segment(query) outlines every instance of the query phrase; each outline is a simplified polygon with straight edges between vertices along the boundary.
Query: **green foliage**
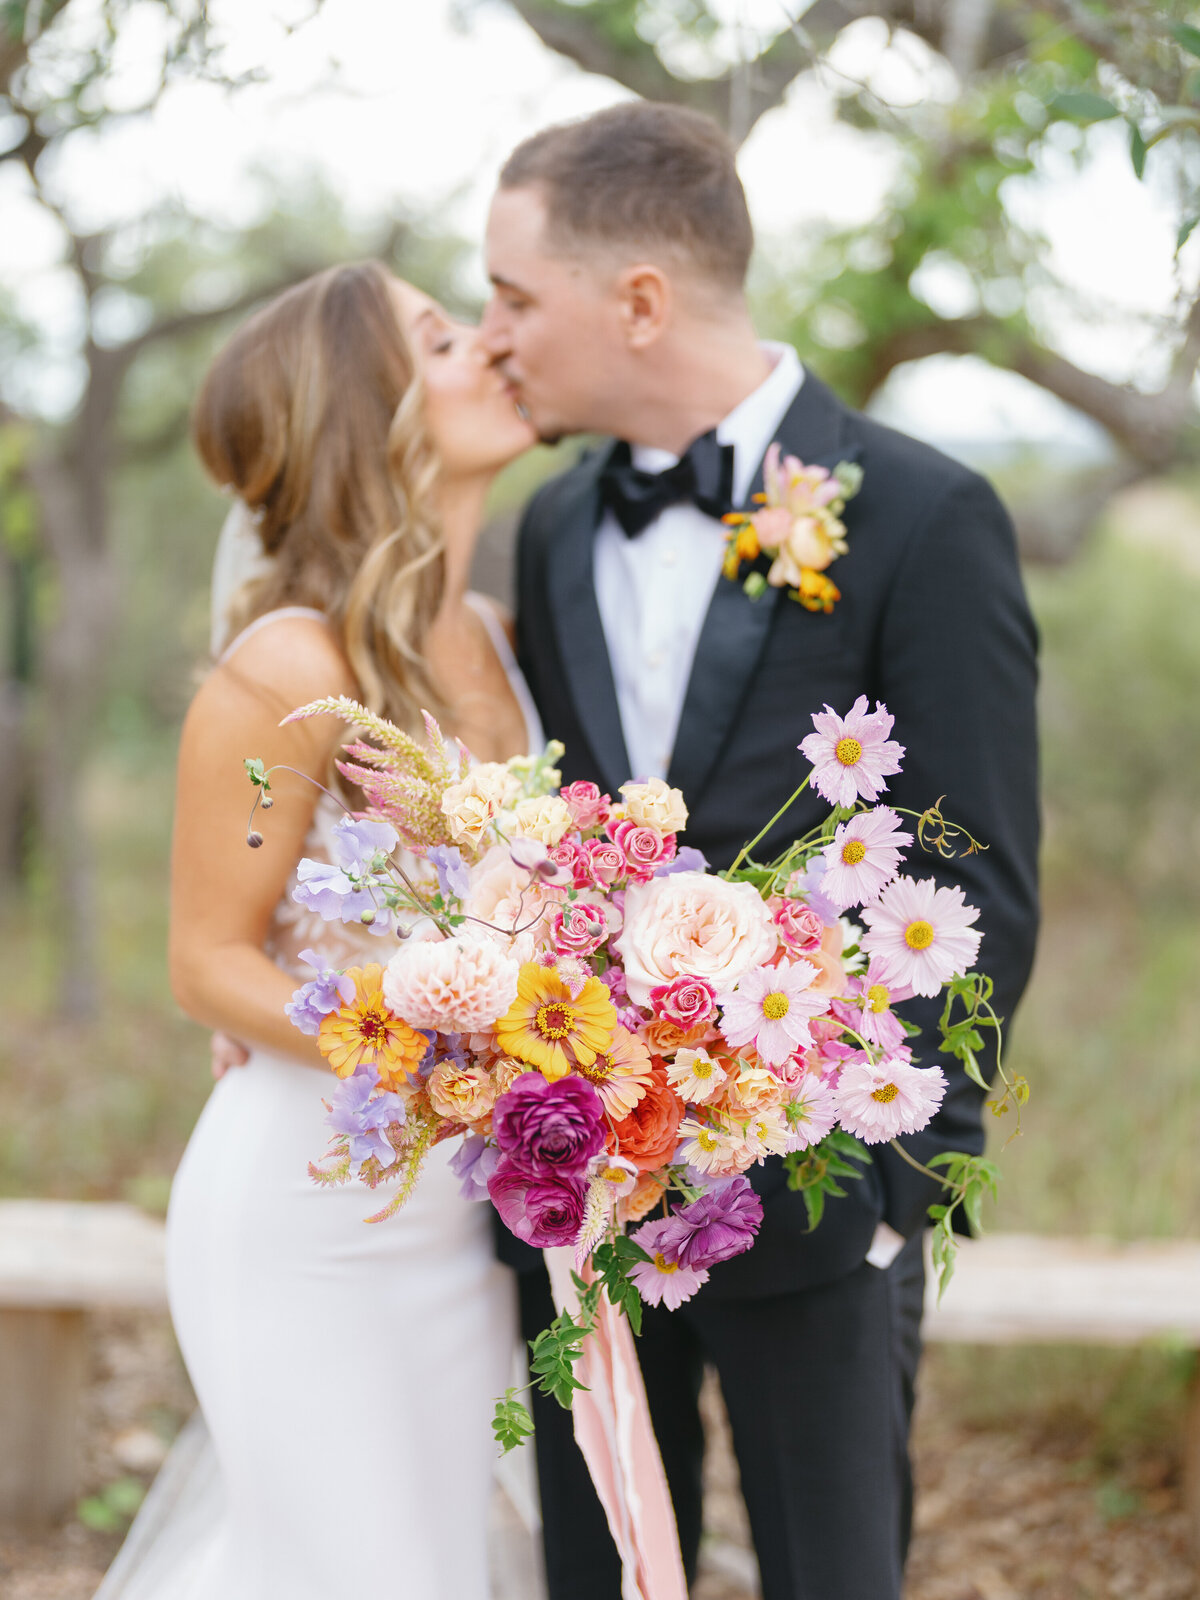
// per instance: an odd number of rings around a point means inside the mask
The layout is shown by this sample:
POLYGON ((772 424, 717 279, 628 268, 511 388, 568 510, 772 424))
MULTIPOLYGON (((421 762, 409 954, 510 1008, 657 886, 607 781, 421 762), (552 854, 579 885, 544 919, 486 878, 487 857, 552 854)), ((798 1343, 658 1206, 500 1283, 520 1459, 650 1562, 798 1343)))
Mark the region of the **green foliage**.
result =
POLYGON ((511 1386, 496 1404, 492 1425, 496 1441, 503 1455, 524 1444, 534 1431, 533 1419, 527 1407, 516 1397, 519 1391, 511 1386))
POLYGON ((132 1520, 145 1496, 145 1486, 137 1479, 126 1477, 110 1482, 98 1494, 82 1499, 76 1507, 76 1516, 83 1525, 93 1531, 110 1534, 122 1532, 132 1520))
POLYGON ((863 1174, 859 1167, 869 1165, 871 1158, 869 1152, 855 1137, 837 1128, 818 1143, 803 1151, 792 1152, 783 1158, 789 1188, 802 1194, 806 1207, 810 1232, 822 1221, 827 1196, 842 1197, 846 1192, 839 1180, 862 1178, 863 1174))
POLYGON ((585 1386, 575 1377, 574 1368, 582 1354, 583 1342, 593 1327, 601 1288, 600 1279, 586 1286, 576 1275, 575 1281, 579 1296, 579 1316, 577 1321, 567 1310, 560 1312, 548 1329, 542 1330, 530 1344, 530 1371, 541 1391, 555 1399, 564 1409, 570 1409, 573 1393, 585 1386))
POLYGON ((625 1233, 619 1233, 596 1247, 592 1254, 592 1268, 599 1278, 611 1303, 626 1316, 635 1335, 640 1334, 642 1319, 642 1300, 636 1287, 629 1276, 630 1269, 638 1263, 651 1260, 646 1251, 625 1233))

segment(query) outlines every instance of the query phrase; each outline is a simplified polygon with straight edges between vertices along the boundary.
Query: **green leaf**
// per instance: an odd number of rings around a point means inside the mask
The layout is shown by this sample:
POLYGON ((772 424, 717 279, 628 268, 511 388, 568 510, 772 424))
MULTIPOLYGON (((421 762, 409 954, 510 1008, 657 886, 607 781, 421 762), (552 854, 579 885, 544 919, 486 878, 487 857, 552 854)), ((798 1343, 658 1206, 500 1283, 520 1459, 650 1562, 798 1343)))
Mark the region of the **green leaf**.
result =
POLYGON ((534 1424, 531 1414, 523 1403, 515 1398, 519 1391, 513 1386, 505 1391, 503 1399, 497 1401, 492 1423, 493 1432, 503 1455, 522 1445, 534 1432, 534 1424))
POLYGON ((270 791, 270 781, 267 776, 264 761, 260 758, 244 758, 244 766, 251 783, 265 792, 270 791))
POLYGON ((768 586, 766 577, 760 572, 751 572, 744 581, 743 588, 748 597, 753 600, 758 599, 766 590, 768 586))
POLYGON ((1200 216, 1193 216, 1182 221, 1177 233, 1174 252, 1179 253, 1195 229, 1200 223, 1200 216))
POLYGON ((1130 123, 1130 149, 1132 165, 1137 178, 1141 179, 1144 175, 1147 153, 1147 145, 1139 127, 1136 123, 1130 123))
POLYGON ((1117 118, 1120 114, 1116 106, 1109 100, 1091 91, 1074 91, 1057 94, 1047 104, 1047 109, 1057 115, 1082 122, 1093 123, 1117 118))
POLYGON ((1200 29, 1187 23, 1176 23, 1169 26, 1167 30, 1171 37, 1184 49, 1196 56, 1200 56, 1200 29))

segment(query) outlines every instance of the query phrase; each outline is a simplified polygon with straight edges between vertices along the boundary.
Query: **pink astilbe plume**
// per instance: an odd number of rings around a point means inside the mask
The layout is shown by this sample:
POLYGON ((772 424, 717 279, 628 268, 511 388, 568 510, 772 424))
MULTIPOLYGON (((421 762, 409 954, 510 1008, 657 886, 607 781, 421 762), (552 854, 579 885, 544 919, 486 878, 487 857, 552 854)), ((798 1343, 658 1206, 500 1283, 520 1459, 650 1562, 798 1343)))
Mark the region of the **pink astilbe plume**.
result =
POLYGON ((290 713, 281 726, 320 715, 334 715, 371 736, 378 744, 355 741, 344 746, 344 754, 352 759, 336 761, 338 771, 363 791, 369 810, 391 823, 406 846, 418 850, 451 843, 447 820, 441 810, 441 798, 446 789, 460 778, 471 757, 459 740, 448 741, 433 716, 422 711, 426 733, 425 744, 348 697, 340 696, 315 701, 290 713))

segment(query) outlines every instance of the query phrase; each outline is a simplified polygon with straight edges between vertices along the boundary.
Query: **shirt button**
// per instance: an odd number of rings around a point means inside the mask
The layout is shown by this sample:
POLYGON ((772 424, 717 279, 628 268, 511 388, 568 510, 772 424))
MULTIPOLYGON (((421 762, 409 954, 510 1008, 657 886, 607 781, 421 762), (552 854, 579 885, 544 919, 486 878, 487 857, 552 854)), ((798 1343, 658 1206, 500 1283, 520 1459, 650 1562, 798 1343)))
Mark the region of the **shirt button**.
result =
POLYGON ((647 666, 655 671, 663 666, 665 658, 663 652, 657 650, 647 654, 646 661, 647 666))

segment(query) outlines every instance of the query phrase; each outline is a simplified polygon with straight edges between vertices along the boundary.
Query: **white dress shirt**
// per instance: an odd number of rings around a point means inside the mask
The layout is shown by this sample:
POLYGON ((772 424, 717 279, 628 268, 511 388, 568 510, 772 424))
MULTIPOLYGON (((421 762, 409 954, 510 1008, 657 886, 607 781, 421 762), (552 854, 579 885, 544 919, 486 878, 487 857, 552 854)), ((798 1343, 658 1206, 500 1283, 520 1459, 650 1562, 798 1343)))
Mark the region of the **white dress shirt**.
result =
MULTIPOLYGON (((688 501, 668 507, 635 538, 627 537, 611 512, 606 512, 597 531, 594 547, 594 581, 633 778, 666 777, 702 626, 720 573, 725 549, 725 527, 688 501)), ((803 382, 804 370, 791 346, 763 342, 773 368, 765 380, 716 426, 718 443, 734 445, 733 500, 743 506, 758 467, 803 382)), ((645 471, 661 473, 680 459, 664 450, 632 444, 632 464, 645 471)))

